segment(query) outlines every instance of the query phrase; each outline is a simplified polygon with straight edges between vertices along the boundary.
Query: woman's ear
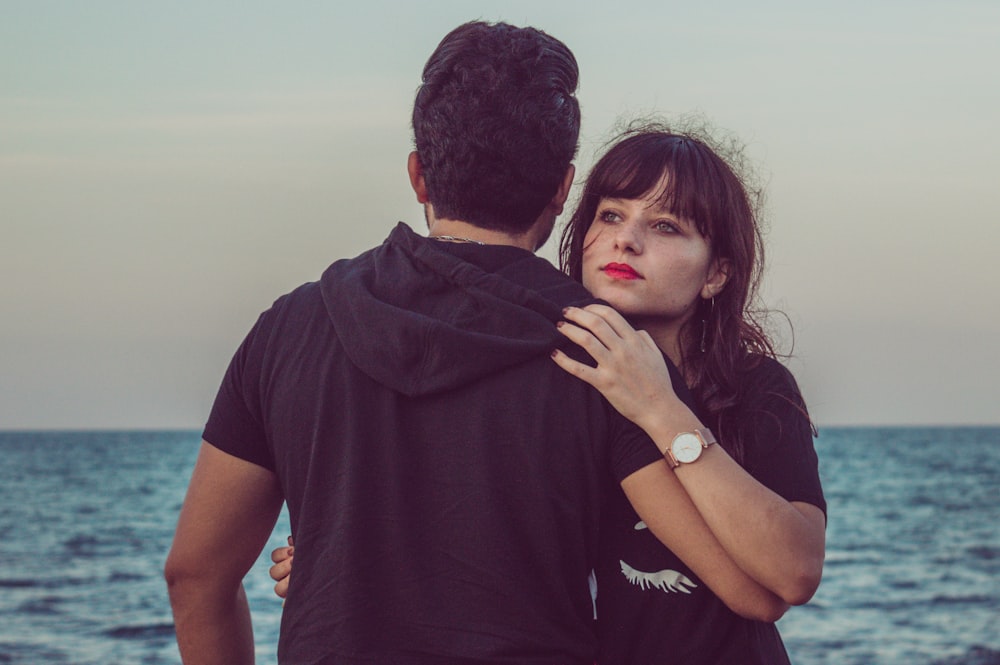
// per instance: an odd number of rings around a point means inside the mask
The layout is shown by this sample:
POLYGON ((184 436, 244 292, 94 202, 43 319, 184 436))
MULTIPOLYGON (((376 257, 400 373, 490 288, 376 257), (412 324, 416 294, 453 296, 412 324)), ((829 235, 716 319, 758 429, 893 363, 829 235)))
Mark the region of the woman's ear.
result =
POLYGON ((717 296, 724 288, 728 280, 732 266, 731 262, 727 259, 716 258, 711 262, 705 283, 701 291, 701 297, 706 300, 717 296))

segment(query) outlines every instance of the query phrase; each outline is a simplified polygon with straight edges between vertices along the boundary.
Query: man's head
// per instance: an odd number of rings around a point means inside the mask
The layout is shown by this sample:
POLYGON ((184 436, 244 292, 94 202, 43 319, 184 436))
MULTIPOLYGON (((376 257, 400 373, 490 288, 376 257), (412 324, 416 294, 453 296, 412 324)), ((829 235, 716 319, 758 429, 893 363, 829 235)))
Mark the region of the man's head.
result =
POLYGON ((455 29, 444 38, 426 64, 412 115, 416 150, 427 195, 437 217, 466 221, 479 227, 513 233, 524 233, 534 224, 563 183, 577 147, 581 112, 575 96, 579 72, 573 54, 563 43, 538 30, 497 23, 470 22, 455 29))

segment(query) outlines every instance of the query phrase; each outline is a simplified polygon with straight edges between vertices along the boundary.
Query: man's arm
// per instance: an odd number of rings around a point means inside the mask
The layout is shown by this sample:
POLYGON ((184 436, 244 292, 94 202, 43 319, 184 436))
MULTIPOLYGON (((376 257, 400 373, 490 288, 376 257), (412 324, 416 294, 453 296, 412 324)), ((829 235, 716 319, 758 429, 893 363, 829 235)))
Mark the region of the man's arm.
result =
POLYGON ((223 452, 203 440, 179 519, 173 543, 165 565, 165 573, 182 660, 185 665, 238 665, 254 663, 254 645, 249 610, 242 584, 243 578, 255 562, 272 532, 281 508, 283 499, 276 476, 266 469, 223 452))

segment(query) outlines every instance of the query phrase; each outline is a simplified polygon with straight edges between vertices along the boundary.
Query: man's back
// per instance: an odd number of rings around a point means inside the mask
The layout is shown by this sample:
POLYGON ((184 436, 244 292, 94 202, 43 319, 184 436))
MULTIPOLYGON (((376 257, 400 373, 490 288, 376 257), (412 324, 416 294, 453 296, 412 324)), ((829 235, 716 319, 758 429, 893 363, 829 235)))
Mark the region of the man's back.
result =
POLYGON ((296 544, 295 565, 278 649, 281 662, 447 663, 478 662, 593 663, 594 638, 587 576, 593 564, 602 489, 610 468, 618 480, 660 456, 649 439, 612 412, 592 389, 561 371, 548 354, 562 339, 554 327, 564 306, 586 299, 583 289, 532 254, 547 239, 571 187, 580 122, 577 61, 564 43, 536 29, 471 21, 445 36, 425 65, 413 108, 414 149, 406 167, 433 241, 399 227, 384 245, 355 259, 334 264, 319 284, 308 285, 281 299, 262 316, 234 358, 210 416, 166 568, 181 654, 186 663, 250 663, 253 657, 252 628, 240 582, 268 537, 283 500, 289 507, 296 544), (204 571, 204 557, 218 562, 212 571, 204 571))
POLYGON ((586 582, 595 551, 601 494, 612 457, 609 443, 615 439, 615 475, 623 477, 659 455, 641 434, 625 425, 592 389, 558 369, 547 354, 559 342, 554 326, 563 306, 590 300, 585 291, 543 261, 518 248, 456 245, 420 238, 401 225, 384 245, 358 258, 333 264, 320 283, 308 284, 278 301, 262 318, 237 356, 204 438, 225 451, 275 470, 290 508, 297 560, 285 610, 279 654, 283 662, 462 662, 568 663, 593 661, 592 608, 586 582), (228 422, 259 421, 267 436, 255 443, 228 422))

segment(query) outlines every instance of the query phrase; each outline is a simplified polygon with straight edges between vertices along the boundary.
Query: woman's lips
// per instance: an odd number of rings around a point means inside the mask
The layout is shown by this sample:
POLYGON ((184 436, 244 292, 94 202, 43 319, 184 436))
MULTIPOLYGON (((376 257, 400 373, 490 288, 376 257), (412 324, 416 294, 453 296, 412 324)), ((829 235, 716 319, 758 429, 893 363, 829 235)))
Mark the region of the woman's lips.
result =
POLYGON ((640 279, 641 275, 637 271, 627 264, 612 263, 608 263, 601 269, 604 273, 613 279, 632 280, 640 279))

